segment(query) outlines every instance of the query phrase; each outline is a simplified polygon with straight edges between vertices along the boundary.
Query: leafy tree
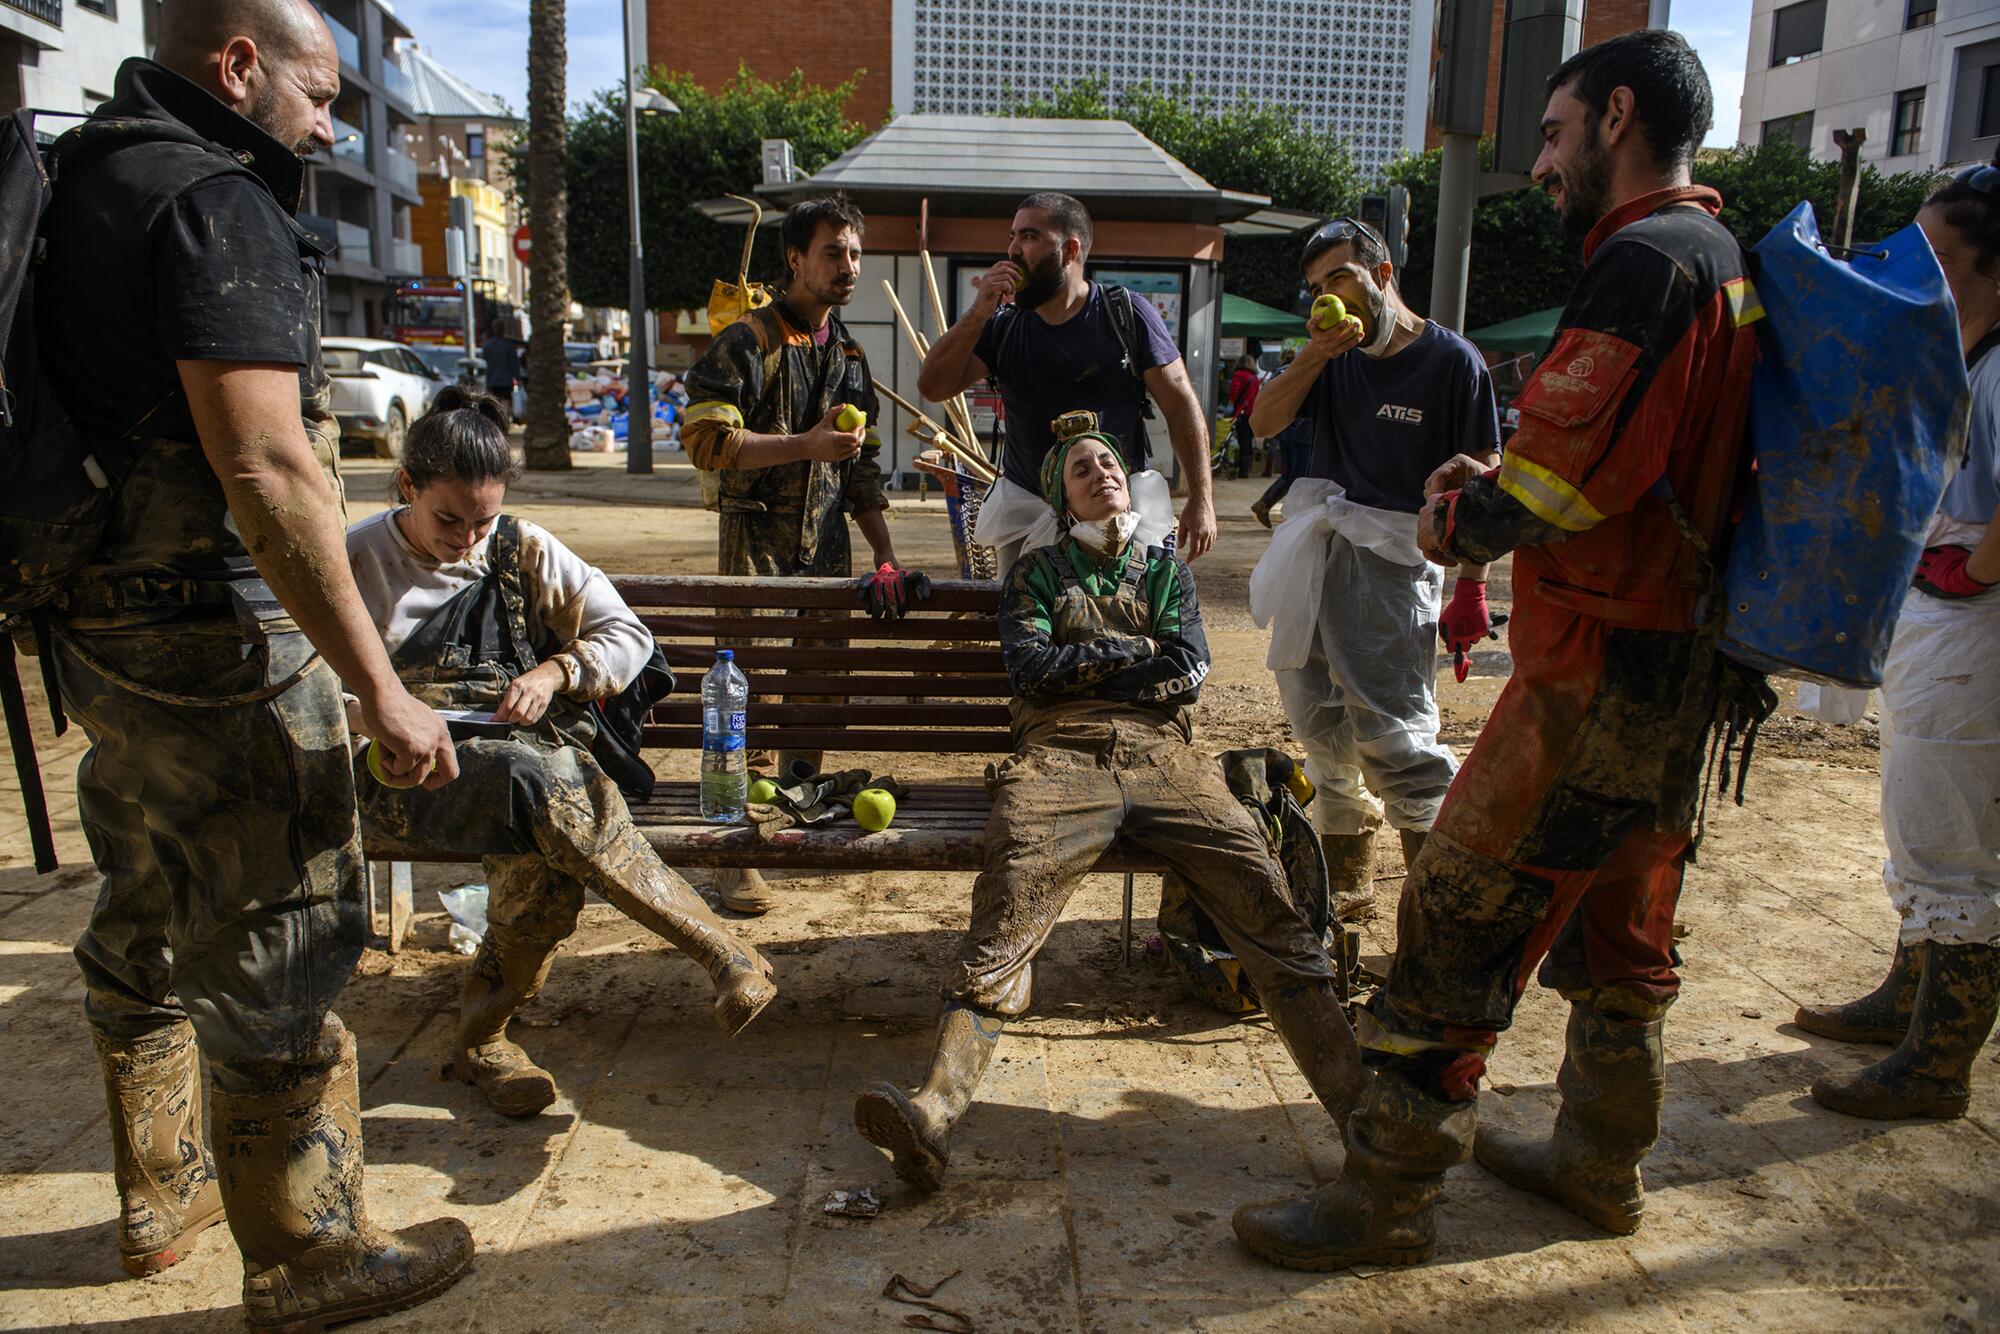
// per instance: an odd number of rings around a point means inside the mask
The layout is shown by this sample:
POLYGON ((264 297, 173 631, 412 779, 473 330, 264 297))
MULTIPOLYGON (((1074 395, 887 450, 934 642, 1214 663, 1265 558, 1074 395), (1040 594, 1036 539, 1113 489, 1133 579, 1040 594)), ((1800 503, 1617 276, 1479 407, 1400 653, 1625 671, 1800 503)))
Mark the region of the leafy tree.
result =
MULTIPOLYGON (((1342 140, 1306 129, 1284 111, 1243 101, 1226 108, 1184 86, 1177 93, 1143 83, 1113 93, 1101 76, 1066 85, 1046 97, 1020 102, 1007 114, 1048 118, 1124 120, 1216 187, 1269 195, 1277 205, 1330 215, 1349 210, 1359 191, 1359 176, 1342 140)), ((1298 294, 1298 242, 1290 237, 1254 240, 1231 239, 1224 250, 1223 279, 1228 291, 1286 309, 1291 308, 1298 294)))
MULTIPOLYGON (((745 194, 762 176, 761 140, 782 137, 792 142, 798 167, 810 174, 864 137, 866 128, 841 114, 854 82, 831 88, 808 84, 799 71, 773 84, 742 68, 726 86, 713 92, 702 89, 690 75, 655 68, 646 81, 674 101, 681 114, 643 117, 637 130, 647 299, 653 309, 688 309, 705 305, 715 278, 736 278, 744 228, 711 222, 690 205, 731 192, 745 194)), ((567 158, 571 290, 577 302, 621 308, 629 298, 629 247, 623 89, 601 90, 570 124, 567 158)), ((761 231, 753 258, 752 277, 776 278, 783 265, 774 228, 761 231)))
MULTIPOLYGON (((1582 268, 1581 246, 1558 229, 1550 203, 1538 190, 1526 189, 1482 199, 1475 212, 1465 327, 1474 329, 1563 304, 1582 268)), ((1695 182, 1716 188, 1725 199, 1721 219, 1746 245, 1754 245, 1802 200, 1811 199, 1823 228, 1831 228, 1839 175, 1838 162, 1820 161, 1788 142, 1702 152, 1694 167, 1695 182)), ((1402 293, 1418 313, 1428 313, 1435 240, 1440 150, 1402 157, 1388 169, 1388 179, 1410 188, 1411 228, 1408 263, 1402 276, 1402 293)), ((1935 172, 1917 171, 1888 175, 1864 163, 1855 228, 1856 241, 1878 239, 1909 223, 1937 180, 1935 172)), ((1482 166, 1491 169, 1491 142, 1482 145, 1482 166)))

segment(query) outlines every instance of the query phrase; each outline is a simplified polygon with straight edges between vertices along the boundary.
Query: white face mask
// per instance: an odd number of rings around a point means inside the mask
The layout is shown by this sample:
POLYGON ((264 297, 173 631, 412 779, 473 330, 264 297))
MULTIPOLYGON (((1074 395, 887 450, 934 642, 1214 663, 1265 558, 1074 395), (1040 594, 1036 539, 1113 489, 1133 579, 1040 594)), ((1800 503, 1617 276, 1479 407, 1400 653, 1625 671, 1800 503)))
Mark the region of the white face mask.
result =
POLYGON ((1358 349, 1365 355, 1375 358, 1383 357, 1395 332, 1397 321, 1395 307, 1386 290, 1379 292, 1373 304, 1374 336, 1358 349))
POLYGON ((1103 556, 1122 550, 1139 524, 1139 515, 1134 511, 1129 509, 1102 520, 1072 522, 1069 532, 1077 541, 1094 554, 1103 556))

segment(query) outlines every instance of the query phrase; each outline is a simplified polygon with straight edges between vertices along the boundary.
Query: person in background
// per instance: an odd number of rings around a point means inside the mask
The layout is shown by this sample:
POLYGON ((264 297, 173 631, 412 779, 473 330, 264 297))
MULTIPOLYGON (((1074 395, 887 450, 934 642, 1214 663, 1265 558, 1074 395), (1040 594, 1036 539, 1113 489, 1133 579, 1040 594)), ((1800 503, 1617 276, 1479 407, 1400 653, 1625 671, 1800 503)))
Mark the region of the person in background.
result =
POLYGON ((491 324, 488 337, 480 349, 485 365, 486 390, 494 399, 506 406, 511 417, 514 401, 514 391, 521 372, 520 344, 510 336, 506 320, 496 317, 491 324))
POLYGON ((1966 460, 1946 486, 1915 580, 1896 625, 1881 686, 1883 749, 1880 808, 1889 855, 1883 877, 1901 923, 1888 977, 1873 993, 1845 1005, 1800 1007, 1795 1022, 1809 1032, 1845 1041, 1894 1044, 1883 1060, 1846 1076, 1823 1076, 1810 1087, 1816 1102, 1840 1113, 1872 1119, 1964 1116, 1973 1066, 2000 1009, 2000 702, 2000 495, 2000 157, 1994 163, 1966 168, 1931 196, 1918 215, 1954 297, 1973 391, 1966 460))
POLYGON ((1245 353, 1235 364, 1226 390, 1233 414, 1232 433, 1235 450, 1236 476, 1240 479, 1249 477, 1255 443, 1251 425, 1251 414, 1263 381, 1253 357, 1245 353))
MULTIPOLYGON (((1250 508, 1253 515, 1267 529, 1271 527, 1271 513, 1285 498, 1296 480, 1305 475, 1310 465, 1313 436, 1312 420, 1302 415, 1266 442, 1268 450, 1280 460, 1279 476, 1250 508)), ((1280 367, 1266 379, 1274 379, 1292 364, 1296 356, 1295 350, 1287 349, 1283 354, 1280 367)))

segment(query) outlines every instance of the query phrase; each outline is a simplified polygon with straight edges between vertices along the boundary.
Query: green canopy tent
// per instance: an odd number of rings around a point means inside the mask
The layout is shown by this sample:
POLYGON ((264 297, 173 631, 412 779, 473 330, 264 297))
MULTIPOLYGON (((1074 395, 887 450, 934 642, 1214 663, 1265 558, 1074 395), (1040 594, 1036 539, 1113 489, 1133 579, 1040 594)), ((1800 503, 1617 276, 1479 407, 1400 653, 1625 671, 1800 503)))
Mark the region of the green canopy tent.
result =
POLYGON ((1255 338, 1262 341, 1304 336, 1304 317, 1299 315, 1267 306, 1242 296, 1225 293, 1222 298, 1220 337, 1228 338, 1255 338))
POLYGON ((1552 339, 1563 308, 1555 307, 1472 331, 1464 336, 1477 348, 1490 355, 1517 356, 1524 353, 1538 354, 1546 350, 1552 339))

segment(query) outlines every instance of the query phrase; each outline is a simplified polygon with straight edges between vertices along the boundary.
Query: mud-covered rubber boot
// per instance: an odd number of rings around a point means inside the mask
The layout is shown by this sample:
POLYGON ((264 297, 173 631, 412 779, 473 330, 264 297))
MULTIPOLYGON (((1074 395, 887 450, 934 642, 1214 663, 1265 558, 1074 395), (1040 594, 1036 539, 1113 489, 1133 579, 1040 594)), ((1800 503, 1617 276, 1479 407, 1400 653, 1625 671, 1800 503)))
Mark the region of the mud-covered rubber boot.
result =
POLYGON ((523 1049, 506 1036, 513 1015, 539 991, 552 962, 556 947, 515 940, 496 922, 483 937, 461 991, 461 1008, 457 1048, 442 1074, 475 1086, 499 1114, 512 1118, 533 1117, 551 1105, 558 1095, 553 1076, 534 1062, 523 1049))
POLYGON ((1364 922, 1375 917, 1373 850, 1375 834, 1372 830, 1356 834, 1321 834, 1320 838, 1326 862, 1330 894, 1335 920, 1344 924, 1364 922))
POLYGON ((1900 1044, 1908 1031, 1918 989, 1919 974, 1912 952, 1898 940, 1886 979, 1872 992, 1854 1001, 1835 1006, 1799 1006, 1794 1023, 1807 1032, 1845 1042, 1900 1044))
POLYGON ((1824 1077, 1811 1086, 1812 1097, 1830 1110, 1866 1119, 1891 1120, 1919 1117, 1954 1119, 1964 1116, 1970 1099, 1970 1070, 2000 1011, 2000 946, 1950 944, 1932 941, 1908 947, 1921 974, 1910 1026, 1899 1046, 1882 1061, 1846 1077, 1824 1077))
POLYGON ((1406 870, 1411 872, 1427 838, 1428 830, 1400 829, 1398 833, 1406 870))
POLYGON ((715 872, 713 883, 722 904, 732 911, 751 916, 760 916, 769 912, 776 904, 776 896, 759 871, 753 868, 724 868, 715 872))
POLYGON ((390 1233, 369 1223, 363 1196, 363 1154, 355 1047, 352 1035, 329 1013, 323 1040, 332 1059, 329 1067, 292 1088, 247 1096, 215 1090, 212 1135, 228 1220, 244 1259, 244 1308, 252 1328, 313 1334, 329 1325, 404 1309, 440 1294, 463 1275, 474 1256, 472 1234, 463 1222, 449 1216, 390 1233))
POLYGON ((1376 1070, 1343 1132, 1347 1151, 1339 1179, 1303 1196, 1238 1208, 1231 1223, 1242 1245, 1261 1258, 1287 1268, 1321 1273, 1360 1264, 1409 1265, 1428 1259, 1435 1245, 1434 1210, 1446 1171, 1469 1155, 1476 1128, 1476 1099, 1453 1103, 1430 1095, 1397 1069, 1376 1070))
POLYGON ((1473 1151, 1480 1164, 1509 1185, 1552 1199, 1608 1232, 1627 1236, 1639 1228, 1645 1206, 1640 1164, 1657 1140, 1664 1094, 1663 1021, 1634 1022, 1608 1017, 1587 1006, 1572 1003, 1565 1056, 1556 1081, 1563 1097, 1551 1138, 1541 1141, 1482 1125, 1473 1151))
POLYGON ((954 1003, 942 1015, 930 1070, 924 1085, 912 1096, 887 1081, 872 1084, 858 1096, 854 1110, 855 1127, 865 1140, 889 1152, 897 1176, 925 1191, 939 1190, 950 1155, 949 1132, 968 1107, 1001 1036, 1003 1020, 954 1003))
POLYGON ((120 1195, 118 1248, 125 1271, 137 1278, 160 1272, 186 1257, 199 1233, 223 1218, 222 1199, 204 1134, 198 1053, 192 1025, 183 1021, 137 1039, 125 1040, 93 1035, 104 1076, 114 1154, 114 1180, 120 1195))
POLYGON ((735 1037, 778 995, 771 964, 755 949, 737 938, 681 876, 663 864, 643 837, 633 830, 617 846, 607 849, 597 860, 601 871, 589 878, 589 885, 624 914, 678 947, 708 973, 717 991, 713 1015, 726 1036, 735 1037))

